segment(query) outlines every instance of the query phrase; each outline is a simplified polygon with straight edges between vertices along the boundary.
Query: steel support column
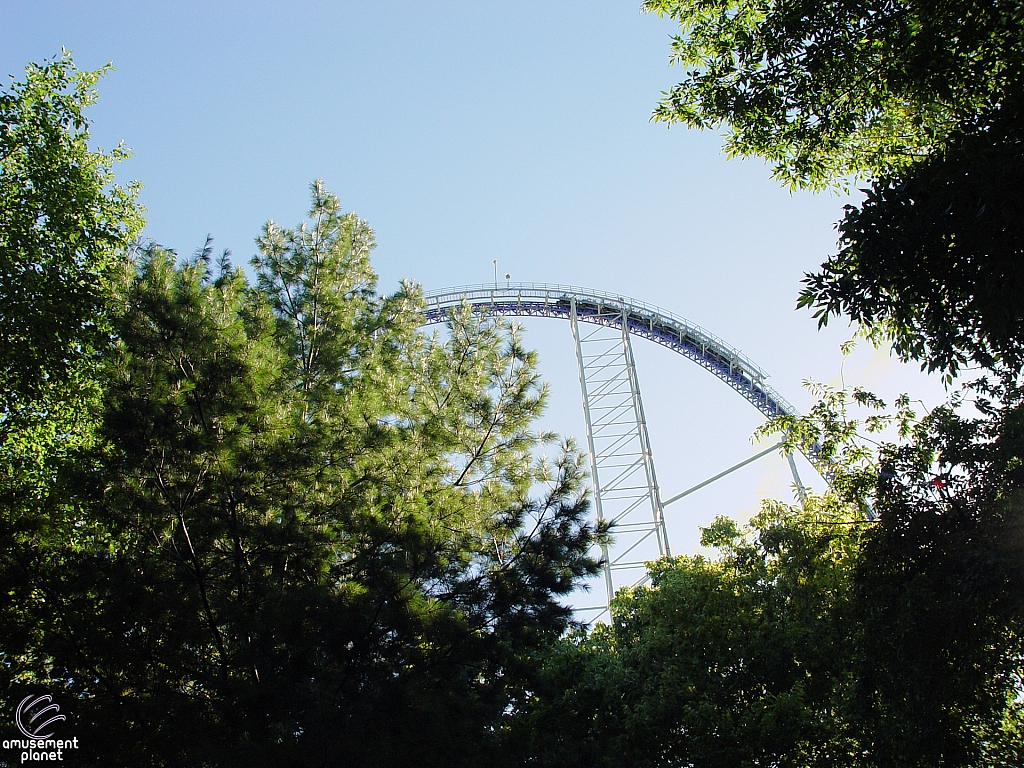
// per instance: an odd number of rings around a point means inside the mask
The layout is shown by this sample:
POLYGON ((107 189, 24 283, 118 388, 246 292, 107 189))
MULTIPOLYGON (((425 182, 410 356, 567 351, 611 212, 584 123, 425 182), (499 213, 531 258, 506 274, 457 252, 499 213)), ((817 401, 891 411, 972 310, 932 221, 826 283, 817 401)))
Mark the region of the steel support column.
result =
POLYGON ((787 456, 788 462, 791 470, 799 501, 803 504, 807 498, 807 491, 800 478, 793 453, 789 453, 787 456))
POLYGON ((620 333, 601 326, 583 333, 576 301, 571 299, 569 316, 576 348, 587 436, 596 513, 599 521, 613 523, 612 535, 616 541, 615 555, 602 549, 604 582, 609 602, 617 588, 636 584, 645 577, 644 561, 671 554, 629 335, 628 318, 623 317, 620 333))
MULTIPOLYGON (((597 455, 595 447, 594 432, 589 405, 589 397, 584 359, 576 309, 576 301, 574 297, 571 301, 570 323, 576 348, 588 444, 588 454, 590 461, 592 482, 594 489, 594 500, 595 514, 600 525, 606 521, 603 510, 602 497, 599 481, 597 455)), ((607 543, 601 542, 601 559, 607 597, 606 604, 609 606, 614 595, 614 587, 612 578, 607 543)))
POLYGON ((621 325, 623 349, 634 405, 634 413, 636 420, 637 432, 643 455, 653 517, 658 542, 659 554, 663 557, 671 557, 671 549, 664 520, 663 507, 660 496, 660 489, 657 482, 656 475, 639 385, 629 332, 628 312, 623 310, 622 327, 621 325))

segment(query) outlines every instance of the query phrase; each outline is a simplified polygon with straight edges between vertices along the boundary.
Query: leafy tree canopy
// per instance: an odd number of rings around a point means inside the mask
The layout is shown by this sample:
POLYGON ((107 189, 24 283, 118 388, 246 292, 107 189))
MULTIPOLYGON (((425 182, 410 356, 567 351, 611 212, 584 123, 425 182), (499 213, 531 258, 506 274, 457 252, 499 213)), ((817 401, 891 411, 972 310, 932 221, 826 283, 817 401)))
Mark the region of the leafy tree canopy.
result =
POLYGON ((109 339, 108 307, 112 281, 126 250, 142 226, 141 209, 136 201, 137 183, 121 187, 113 184, 112 164, 127 154, 121 146, 107 154, 88 148, 89 125, 83 111, 95 101, 94 85, 105 70, 81 72, 66 54, 56 60, 26 67, 24 81, 14 81, 0 90, 0 508, 24 510, 50 490, 50 472, 55 461, 89 436, 92 422, 86 407, 99 396, 95 383, 95 355, 109 339))
POLYGON ((45 387, 73 374, 75 363, 90 353, 106 330, 102 319, 110 273, 143 223, 136 201, 137 183, 122 187, 113 184, 112 163, 127 155, 122 146, 107 154, 89 149, 88 122, 82 112, 96 100, 95 85, 105 69, 87 73, 76 69, 67 53, 58 59, 26 68, 25 82, 14 82, 0 91, 0 335, 0 403, 6 412, 19 407, 45 387))
POLYGON ((680 557, 651 564, 651 584, 618 593, 610 624, 568 637, 544 659, 543 677, 513 721, 508 738, 540 765, 658 766, 662 765, 923 768, 939 765, 968 768, 1017 766, 1024 760, 1024 646, 1020 629, 1024 612, 1024 510, 1021 504, 1021 391, 1006 382, 980 382, 969 391, 983 415, 969 418, 946 406, 918 419, 904 398, 891 415, 871 393, 818 388, 819 404, 805 417, 781 419, 764 431, 781 432, 793 448, 817 443, 834 473, 830 491, 795 507, 769 500, 746 529, 721 516, 703 532, 702 544, 718 548, 719 558, 680 557), (893 444, 881 438, 891 427, 906 438, 893 444), (866 419, 851 415, 862 406, 869 410, 866 419))
POLYGON ((951 401, 917 420, 904 396, 892 417, 879 413, 885 404, 867 393, 854 391, 852 399, 877 412, 861 422, 848 416, 849 395, 829 389, 808 417, 784 417, 768 428, 785 433, 794 445, 822 444, 834 459, 833 491, 877 521, 863 534, 854 571, 854 603, 858 625, 852 694, 846 716, 859 729, 861 746, 873 766, 1014 765, 1024 757, 1020 695, 1024 678, 1024 648, 1020 631, 1024 613, 1024 512, 1020 466, 1024 393, 1010 375, 997 380, 981 379, 963 387, 951 401), (888 426, 896 426, 904 441, 892 442, 878 437, 888 426), (973 413, 961 407, 967 399, 974 406, 973 413))
POLYGON ((978 120, 976 126, 953 132, 936 152, 899 172, 888 172, 874 181, 860 207, 847 206, 845 218, 839 225, 840 251, 824 263, 820 272, 808 276, 797 304, 814 308, 820 324, 844 314, 893 344, 894 351, 905 360, 919 360, 926 368, 954 373, 968 365, 1016 370, 1024 366, 1024 285, 1020 268, 1024 255, 1024 126, 1019 113, 1007 106, 978 120))
POLYGON ((257 241, 254 284, 209 244, 185 261, 161 247, 130 248, 142 224, 134 190, 112 185, 110 156, 88 150, 87 108, 99 73, 81 73, 67 56, 28 71, 0 97, 0 439, 0 487, 0 701, 6 723, 25 692, 51 692, 75 724, 81 764, 150 766, 467 765, 497 759, 495 726, 532 677, 528 656, 563 633, 572 615, 559 601, 598 566, 587 554, 599 532, 587 523, 582 463, 575 448, 531 427, 547 400, 533 354, 523 346, 518 329, 460 310, 441 335, 423 335, 420 290, 410 284, 381 297, 369 259, 373 230, 315 182, 309 220, 292 229, 269 223, 257 241))
POLYGON ((523 349, 515 330, 462 311, 453 320, 447 338, 422 336, 419 290, 408 284, 391 296, 377 296, 369 260, 373 232, 316 183, 309 221, 292 230, 268 224, 258 242, 256 287, 223 255, 216 265, 209 247, 179 266, 173 253, 150 246, 123 278, 114 325, 116 343, 101 359, 102 423, 97 442, 55 478, 76 509, 68 540, 46 544, 46 530, 26 532, 7 556, 4 591, 11 596, 2 646, 7 686, 55 685, 76 698, 76 715, 94 760, 137 765, 460 765, 478 761, 491 747, 490 730, 530 671, 520 658, 565 630, 571 612, 557 601, 598 566, 587 555, 596 533, 585 521, 581 461, 570 444, 552 462, 532 455, 553 437, 529 431, 546 398, 533 353, 523 349))
POLYGON ((651 584, 619 592, 613 604, 611 623, 568 638, 545 661, 545 675, 510 738, 513 744, 524 744, 541 766, 633 766, 696 765, 713 767, 851 765, 857 742, 842 719, 831 715, 847 685, 854 648, 846 642, 853 633, 851 605, 852 571, 860 526, 834 498, 811 497, 806 510, 768 502, 746 531, 725 517, 703 530, 702 544, 719 548, 720 560, 686 555, 651 565, 651 584))
POLYGON ((674 38, 672 60, 687 69, 686 79, 663 97, 654 118, 703 128, 727 125, 727 150, 730 154, 761 156, 775 164, 774 176, 791 186, 819 189, 850 175, 878 176, 889 170, 902 168, 939 147, 948 133, 977 114, 1000 105, 1008 95, 1021 93, 1023 12, 1015 0, 917 2, 905 0, 646 0, 643 9, 678 20, 682 32, 674 38))
POLYGON ((915 2, 908 0, 647 0, 645 9, 678 20, 682 32, 673 41, 673 61, 687 67, 686 79, 663 97, 654 118, 703 128, 726 126, 728 154, 759 156, 774 164, 774 176, 791 187, 816 189, 847 184, 853 177, 871 180, 864 204, 848 207, 840 228, 840 251, 807 279, 798 305, 813 307, 821 325, 843 314, 869 328, 876 339, 891 341, 897 354, 952 377, 966 364, 1014 370, 1024 364, 1024 292, 1018 276, 1024 241, 1024 163, 1021 140, 1024 87, 1024 11, 1017 0, 915 2))

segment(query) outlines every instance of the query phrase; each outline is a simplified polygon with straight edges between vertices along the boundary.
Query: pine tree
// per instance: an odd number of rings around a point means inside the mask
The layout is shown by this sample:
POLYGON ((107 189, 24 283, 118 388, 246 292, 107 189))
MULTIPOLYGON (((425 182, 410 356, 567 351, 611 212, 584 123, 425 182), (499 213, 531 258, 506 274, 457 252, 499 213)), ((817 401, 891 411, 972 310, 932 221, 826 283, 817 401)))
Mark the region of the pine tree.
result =
POLYGON ((50 679, 72 693, 86 751, 98 764, 167 765, 462 765, 493 753, 493 733, 512 697, 529 682, 528 654, 566 629, 571 612, 558 601, 597 567, 587 554, 596 532, 587 522, 581 460, 569 443, 552 463, 535 455, 555 438, 531 431, 547 392, 516 328, 462 310, 443 335, 423 335, 420 292, 406 283, 393 296, 378 296, 369 259, 373 231, 316 182, 309 222, 289 230, 268 223, 258 241, 255 286, 224 255, 215 266, 210 244, 184 263, 153 245, 126 276, 117 299, 116 344, 103 359, 101 440, 58 480, 78 502, 80 534, 59 571, 40 571, 32 577, 47 596, 28 607, 44 630, 32 652, 51 660, 50 679))

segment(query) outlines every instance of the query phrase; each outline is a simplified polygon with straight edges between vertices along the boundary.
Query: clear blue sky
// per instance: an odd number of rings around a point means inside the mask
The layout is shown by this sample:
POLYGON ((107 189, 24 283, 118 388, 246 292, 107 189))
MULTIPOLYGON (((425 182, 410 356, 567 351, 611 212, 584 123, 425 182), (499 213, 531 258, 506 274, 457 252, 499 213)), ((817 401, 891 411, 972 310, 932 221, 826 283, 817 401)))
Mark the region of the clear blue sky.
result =
MULTIPOLYGON (((719 335, 772 374, 771 383, 801 409, 810 404, 799 383, 808 376, 827 381, 839 374, 844 327, 819 333, 808 313, 793 310, 801 276, 831 253, 844 199, 789 193, 773 182, 762 162, 725 160, 718 136, 648 122, 659 95, 683 75, 667 65, 672 23, 639 12, 639 0, 480 2, 66 2, 5 0, 0 39, 2 71, 19 77, 24 66, 69 48, 82 69, 112 62, 116 70, 100 82, 100 102, 91 112, 96 143, 107 149, 122 139, 136 154, 119 168, 119 178, 143 181, 149 237, 184 254, 202 245, 207 234, 245 263, 264 220, 295 225, 308 207, 308 183, 318 176, 376 229, 375 262, 385 292, 403 278, 417 279, 428 289, 492 280, 492 258, 517 281, 569 283, 622 293, 670 309, 719 335)), ((678 357, 640 343, 637 352, 661 485, 669 496, 754 453, 747 439, 759 420, 753 409, 714 378, 678 357)), ((747 514, 763 493, 784 493, 788 480, 781 460, 767 459, 737 477, 737 490, 710 492, 671 517, 677 549, 693 547, 695 524, 719 512, 747 514)), ((554 392, 547 426, 584 437, 568 328, 554 321, 528 324, 527 341, 540 349, 554 392)), ((910 388, 935 400, 942 387, 865 350, 846 364, 847 381, 860 380, 888 394, 910 388)))

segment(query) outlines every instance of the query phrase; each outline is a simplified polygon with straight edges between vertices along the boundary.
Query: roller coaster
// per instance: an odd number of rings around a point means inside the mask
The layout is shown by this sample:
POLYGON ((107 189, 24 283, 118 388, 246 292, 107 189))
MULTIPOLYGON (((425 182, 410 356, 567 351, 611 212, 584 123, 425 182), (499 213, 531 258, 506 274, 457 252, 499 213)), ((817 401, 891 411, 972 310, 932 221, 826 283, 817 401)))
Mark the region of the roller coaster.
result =
MULTIPOLYGON (((645 561, 672 555, 664 518, 665 507, 782 447, 778 443, 667 500, 661 500, 630 337, 644 338, 684 356, 727 384, 767 418, 798 412, 766 382, 767 374, 739 351, 705 329, 661 308, 627 297, 574 286, 509 282, 449 288, 424 295, 426 324, 445 323, 452 309, 467 304, 476 312, 499 316, 560 318, 569 321, 575 345, 587 437, 594 505, 598 520, 614 523, 614 548, 602 547, 601 560, 606 602, 588 609, 604 613, 618 588, 639 583, 646 579, 645 561)), ((799 495, 805 493, 792 455, 787 456, 799 495)))

